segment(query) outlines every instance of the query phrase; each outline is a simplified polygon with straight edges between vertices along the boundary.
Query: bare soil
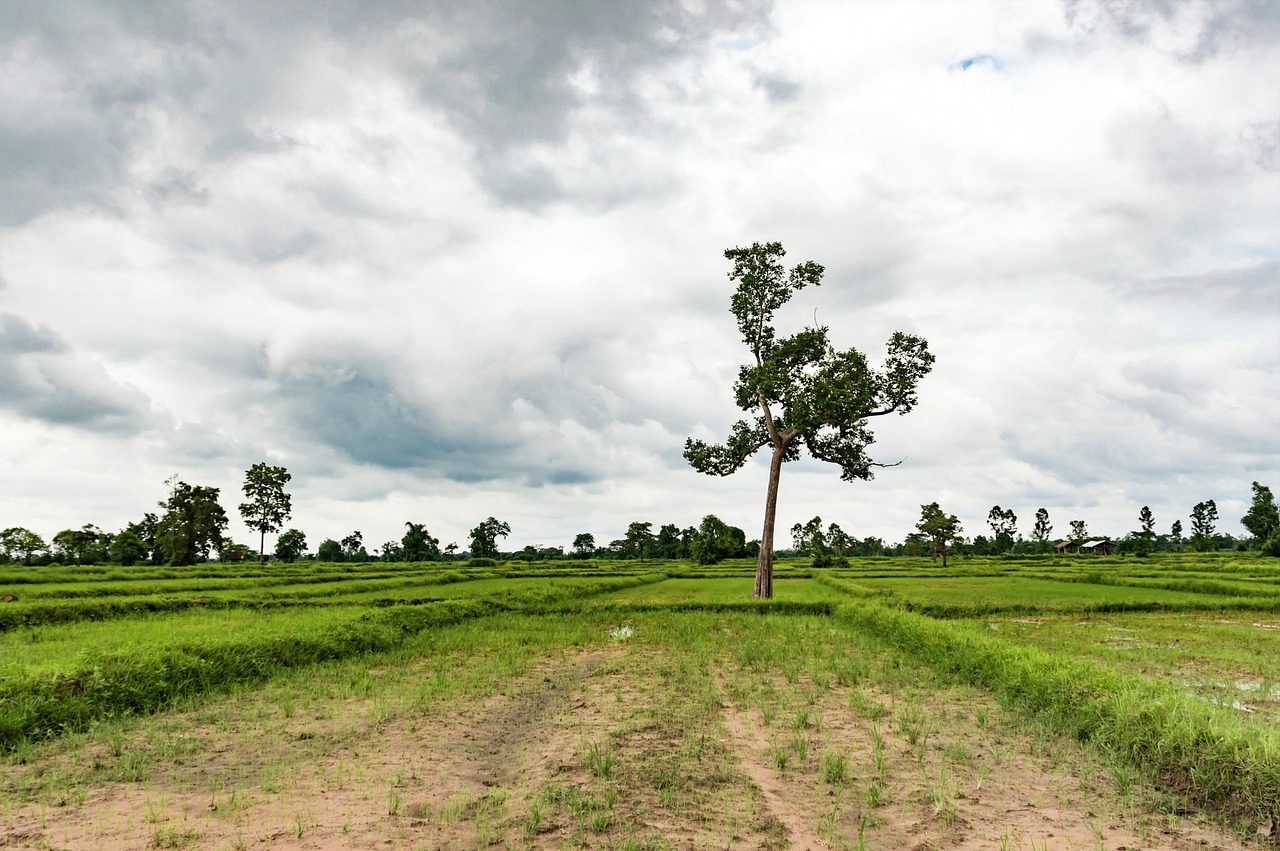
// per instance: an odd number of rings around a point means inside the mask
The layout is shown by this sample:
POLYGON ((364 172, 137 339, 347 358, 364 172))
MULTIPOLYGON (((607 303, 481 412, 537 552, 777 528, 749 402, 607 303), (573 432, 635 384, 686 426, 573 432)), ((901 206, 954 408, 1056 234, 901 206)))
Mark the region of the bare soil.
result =
POLYGON ((378 849, 567 848, 776 849, 1146 849, 1242 849, 1239 839, 1193 818, 1150 813, 1161 792, 1111 774, 1074 744, 1028 732, 983 693, 928 684, 820 681, 809 674, 754 673, 718 660, 623 641, 566 650, 491 688, 444 705, 382 707, 376 696, 335 698, 290 714, 268 707, 229 718, 194 710, 146 722, 115 748, 89 738, 75 755, 3 770, 45 774, 29 778, 44 794, 0 799, 0 847, 16 849, 378 849), (139 781, 118 780, 121 759, 144 751, 150 763, 139 781), (48 772, 71 771, 76 764, 82 772, 59 796, 48 772), (87 763, 101 768, 93 782, 84 781, 87 763))

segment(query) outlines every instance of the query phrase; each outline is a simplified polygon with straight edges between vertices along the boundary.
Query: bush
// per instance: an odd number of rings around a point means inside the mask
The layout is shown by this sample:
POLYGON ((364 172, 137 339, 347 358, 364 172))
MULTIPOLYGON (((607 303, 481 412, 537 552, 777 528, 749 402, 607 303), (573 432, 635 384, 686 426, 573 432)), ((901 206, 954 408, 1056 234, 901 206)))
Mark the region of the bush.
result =
POLYGON ((477 557, 469 560, 466 564, 471 567, 490 567, 497 566, 498 562, 492 558, 484 557, 477 557))
POLYGON ((1280 530, 1277 530, 1262 546, 1261 551, 1263 555, 1273 557, 1280 557, 1280 530))

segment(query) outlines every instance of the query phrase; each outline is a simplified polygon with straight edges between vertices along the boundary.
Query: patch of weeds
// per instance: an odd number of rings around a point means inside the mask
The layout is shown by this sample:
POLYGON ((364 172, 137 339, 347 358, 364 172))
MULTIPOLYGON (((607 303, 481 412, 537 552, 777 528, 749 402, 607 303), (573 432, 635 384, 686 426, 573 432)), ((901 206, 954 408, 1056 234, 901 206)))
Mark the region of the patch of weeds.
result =
POLYGON ((152 837, 152 848, 171 849, 182 848, 200 839, 203 835, 193 827, 181 832, 176 828, 170 827, 162 827, 155 830, 152 837))
POLYGON ((845 754, 841 751, 828 751, 823 755, 822 764, 822 776, 825 781, 833 785, 842 785, 848 780, 848 763, 845 754))

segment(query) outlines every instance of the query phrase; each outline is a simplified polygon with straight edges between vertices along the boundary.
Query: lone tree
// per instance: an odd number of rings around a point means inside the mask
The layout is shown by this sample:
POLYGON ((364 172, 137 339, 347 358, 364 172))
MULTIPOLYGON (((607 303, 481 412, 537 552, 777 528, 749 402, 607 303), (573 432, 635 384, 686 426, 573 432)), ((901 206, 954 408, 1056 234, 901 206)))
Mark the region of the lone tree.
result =
POLYGON ((870 417, 909 412, 917 402, 916 385, 931 370, 934 359, 924 339, 896 331, 888 340, 886 360, 880 370, 869 367, 866 357, 855 348, 837 352, 829 342, 827 327, 811 327, 779 340, 771 323, 775 312, 807 285, 819 285, 825 268, 810 260, 787 271, 780 262, 786 253, 779 242, 725 250, 725 257, 733 263, 729 278, 739 283, 730 303, 742 338, 753 358, 741 368, 733 390, 738 407, 755 415, 752 421, 738 420, 723 446, 689 438, 683 455, 697 472, 725 477, 739 470, 758 449, 768 446, 772 452, 753 597, 771 599, 774 533, 780 472, 784 461, 796 460, 805 446, 814 458, 840 465, 843 481, 872 479, 872 467, 893 465, 872 463, 865 450, 875 440, 865 421, 870 417))
POLYGON ((265 563, 265 534, 278 532, 291 515, 291 497, 283 488, 292 479, 285 467, 256 463, 246 473, 242 490, 248 501, 240 504, 239 509, 247 527, 260 532, 259 563, 265 563))
POLYGON ((223 548, 223 534, 228 524, 225 512, 218 501, 220 490, 212 487, 190 485, 174 476, 165 482, 171 488, 169 499, 158 504, 166 511, 157 526, 157 545, 173 566, 194 565, 197 555, 208 557, 210 548, 223 548))
POLYGON ((1193 508, 1191 516, 1192 529, 1191 544, 1193 550, 1199 552, 1210 552, 1216 549, 1215 532, 1215 525, 1218 520, 1218 512, 1215 501, 1211 499, 1196 504, 1193 508))
POLYGON ((1014 537, 1017 533, 1017 517, 1012 509, 1002 509, 998 504, 990 510, 987 521, 993 532, 995 550, 1000 554, 1011 551, 1014 545, 1014 537))
POLYGON ((1250 509, 1241 520, 1241 524, 1252 534, 1260 545, 1265 544, 1275 535, 1280 527, 1280 513, 1270 488, 1256 481, 1252 483, 1253 497, 1250 509))
POLYGON ((934 549, 941 551, 944 569, 947 565, 947 545, 950 541, 957 540, 963 531, 957 516, 945 514, 937 502, 922 506, 921 520, 916 524, 919 532, 932 542, 934 549))
POLYGON ((1042 507, 1037 510, 1032 536, 1037 545, 1037 552, 1042 552, 1047 548, 1053 527, 1051 523, 1048 511, 1042 507))
POLYGON ((470 531, 470 552, 472 557, 498 558, 498 551, 496 541, 498 537, 508 538, 511 530, 510 525, 491 516, 470 531))
POLYGON ((1148 505, 1144 505, 1139 512, 1140 531, 1135 536, 1136 552, 1139 557, 1146 557, 1152 552, 1156 536, 1154 530, 1155 521, 1153 513, 1148 505))

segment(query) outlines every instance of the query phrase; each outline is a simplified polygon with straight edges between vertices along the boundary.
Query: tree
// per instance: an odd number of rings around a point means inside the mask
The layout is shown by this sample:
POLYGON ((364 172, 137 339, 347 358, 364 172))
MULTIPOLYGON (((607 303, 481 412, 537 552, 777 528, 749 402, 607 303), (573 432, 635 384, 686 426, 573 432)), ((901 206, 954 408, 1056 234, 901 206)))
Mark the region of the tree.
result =
POLYGON ((655 556, 662 559, 675 559, 681 557, 681 529, 674 524, 665 524, 660 527, 654 549, 655 556))
POLYGON ((159 525, 159 518, 155 513, 147 512, 141 521, 134 523, 129 523, 124 531, 134 534, 143 542, 147 552, 145 559, 149 559, 153 563, 158 563, 160 558, 157 545, 157 536, 159 525))
POLYGON ((113 536, 109 549, 110 558, 112 562, 124 566, 131 566, 145 560, 150 555, 146 544, 138 534, 127 528, 113 536))
POLYGON ((1087 538, 1087 533, 1086 522, 1081 520, 1070 521, 1071 533, 1071 539, 1074 544, 1078 545, 1084 542, 1087 538))
POLYGON ((292 563, 298 560, 306 551, 306 541, 305 534, 298 530, 292 528, 278 535, 275 551, 275 557, 280 561, 287 563, 292 563))
POLYGON ((993 531, 995 551, 999 554, 1011 551, 1014 543, 1014 537, 1017 533, 1017 518, 1012 509, 1002 509, 999 505, 995 505, 990 511, 988 517, 988 524, 993 531))
POLYGON ((167 481, 171 488, 169 498, 158 505, 166 510, 157 527, 157 546, 173 565, 194 565, 197 555, 207 558, 211 548, 222 549, 223 533, 228 523, 225 512, 218 501, 220 489, 204 486, 192 486, 175 477, 167 481))
POLYGON ((0 532, 0 550, 4 553, 6 560, 17 561, 20 555, 23 564, 30 566, 34 555, 45 550, 47 546, 41 536, 23 527, 10 527, 0 532))
POLYGON ((472 558, 478 557, 495 558, 499 555, 496 543, 498 537, 509 537, 510 531, 510 525, 491 516, 470 531, 471 542, 470 551, 472 558))
POLYGON ((379 559, 384 562, 390 562, 407 561, 404 557, 404 552, 400 543, 395 541, 387 541, 380 547, 375 549, 379 559))
POLYGON ((441 552, 439 546, 439 539, 430 535, 424 524, 406 522, 405 526, 407 530, 401 541, 404 561, 409 562, 439 561, 441 552))
POLYGON ((1032 536, 1037 545, 1037 550, 1043 552, 1047 547, 1053 527, 1051 526, 1048 510, 1042 507, 1037 510, 1032 536))
POLYGON ((362 533, 357 530, 342 539, 341 544, 343 559, 349 562, 365 562, 369 561, 369 557, 363 543, 362 533))
POLYGON ((59 532, 52 538, 51 543, 56 559, 63 563, 82 564, 96 564, 108 560, 111 536, 105 535, 102 530, 92 524, 86 524, 80 529, 69 529, 59 532))
POLYGON ((846 554, 852 549, 852 541, 837 524, 831 523, 827 530, 823 531, 821 518, 816 516, 805 524, 795 524, 791 530, 794 548, 812 559, 811 566, 817 568, 848 565, 846 554))
POLYGON ((701 564, 715 564, 725 559, 739 556, 745 547, 745 533, 740 529, 727 524, 715 515, 706 515, 693 534, 690 546, 691 558, 701 564))
POLYGON ((456 542, 452 542, 444 548, 444 556, 446 561, 452 561, 455 557, 458 550, 458 545, 456 542))
POLYGON ((319 546, 316 553, 316 560, 320 562, 343 562, 345 558, 342 546, 338 541, 331 539, 325 539, 319 546))
POLYGON ((946 515, 940 508, 939 503, 936 502, 922 506, 921 520, 917 522, 917 528, 924 537, 932 542, 933 547, 941 551, 944 569, 947 565, 947 544, 958 538, 962 530, 959 520, 955 515, 946 515))
POLYGON ((1139 512, 1140 530, 1136 536, 1136 552, 1139 557, 1146 557, 1151 553, 1154 547, 1155 536, 1154 527, 1154 516, 1149 506, 1144 505, 1139 512))
POLYGON ((643 559, 647 553, 651 554, 656 538, 652 532, 652 523, 636 521, 630 523, 624 538, 623 558, 630 558, 643 559))
POLYGON ((803 287, 820 284, 824 267, 809 260, 786 271, 780 261, 786 254, 779 242, 727 250, 724 256, 734 264, 729 277, 739 283, 731 301, 731 311, 754 361, 742 367, 733 390, 738 407, 755 415, 753 421, 739 420, 723 446, 689 438, 683 456, 698 472, 725 477, 739 470, 758 449, 768 446, 772 451, 754 593, 756 598, 771 598, 774 533, 781 464, 797 459, 805 446, 814 458, 839 465, 844 481, 871 479, 873 466, 893 466, 873 463, 865 450, 875 440, 865 421, 872 417, 908 413, 917 402, 916 385, 931 370, 934 359, 922 338, 896 332, 888 340, 886 361, 880 370, 870 367, 865 356, 854 347, 838 353, 829 343, 827 327, 811 327, 779 340, 771 323, 775 312, 803 287))
POLYGON ((1182 534, 1183 528, 1180 520, 1175 520, 1171 526, 1170 539, 1170 546, 1176 551, 1180 548, 1182 541, 1182 534))
POLYGON ((596 548, 594 536, 590 533, 578 533, 575 538, 572 546, 574 557, 583 559, 588 558, 592 555, 596 548))
POLYGON ((1265 543, 1280 530, 1280 513, 1270 488, 1255 481, 1252 483, 1253 497, 1250 509, 1241 520, 1241 524, 1252 534, 1259 544, 1265 543))
POLYGON ((284 467, 272 466, 262 463, 255 463, 246 473, 242 489, 248 501, 239 505, 239 511, 247 526, 260 533, 260 563, 265 562, 265 534, 278 532, 291 515, 291 497, 283 488, 291 480, 291 476, 284 467))
POLYGON ((1214 540, 1215 526, 1218 519, 1218 512, 1214 500, 1208 500, 1196 504, 1193 508, 1191 516, 1192 529, 1191 544, 1193 550, 1199 552, 1210 552, 1217 548, 1214 540))

